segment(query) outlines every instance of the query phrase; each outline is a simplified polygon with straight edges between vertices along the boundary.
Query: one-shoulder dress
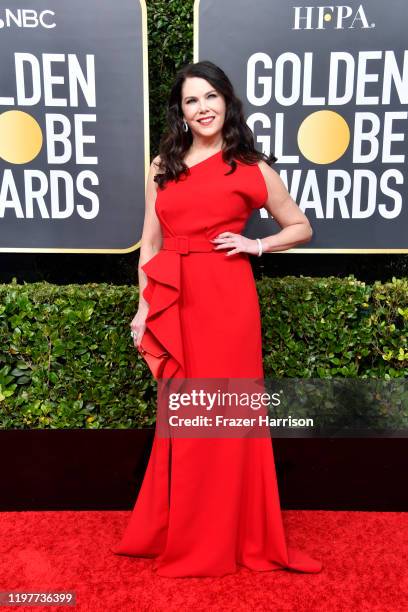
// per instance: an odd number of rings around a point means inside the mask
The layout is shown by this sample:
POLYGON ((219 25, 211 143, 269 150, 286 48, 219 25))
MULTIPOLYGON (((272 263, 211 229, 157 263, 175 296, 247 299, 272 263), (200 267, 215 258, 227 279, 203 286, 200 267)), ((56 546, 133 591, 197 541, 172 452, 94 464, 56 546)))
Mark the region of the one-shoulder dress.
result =
MULTIPOLYGON (((234 173, 226 174, 230 169, 220 151, 191 167, 188 173, 158 189, 155 206, 163 234, 163 247, 142 267, 148 280, 143 296, 150 305, 145 325, 169 354, 162 378, 263 378, 260 308, 249 254, 241 253, 227 257, 225 249, 216 250, 210 240, 225 231, 241 233, 250 215, 265 204, 268 196, 265 180, 258 164, 245 164, 239 161, 234 173)), ((322 568, 322 563, 305 552, 287 545, 281 512, 271 437, 195 438, 158 437, 156 429, 147 469, 129 521, 119 544, 111 549, 115 554, 151 558, 153 570, 162 576, 174 577, 221 576, 237 572, 240 566, 259 571, 286 569, 317 574, 322 568)))

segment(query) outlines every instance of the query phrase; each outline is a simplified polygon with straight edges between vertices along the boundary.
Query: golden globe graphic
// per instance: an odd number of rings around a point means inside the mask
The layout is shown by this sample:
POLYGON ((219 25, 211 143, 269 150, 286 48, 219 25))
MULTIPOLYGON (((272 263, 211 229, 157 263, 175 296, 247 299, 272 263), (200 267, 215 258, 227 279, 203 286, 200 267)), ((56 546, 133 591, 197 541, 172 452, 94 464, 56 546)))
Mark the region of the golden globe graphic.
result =
POLYGON ((20 111, 8 111, 0 114, 0 158, 12 164, 25 164, 35 159, 41 149, 43 141, 43 137, 41 128, 36 120, 30 114, 20 111))
MULTIPOLYGON (((314 229, 312 241, 290 252, 408 252, 408 207, 403 204, 407 199, 408 52, 404 24, 406 8, 402 0, 364 3, 353 1, 330 5, 314 2, 293 4, 284 0, 259 0, 256 5, 244 0, 200 0, 196 5, 194 31, 194 60, 208 59, 220 65, 231 77, 244 106, 247 123, 253 132, 257 146, 267 154, 274 153, 278 160, 274 166, 302 211, 307 215, 314 229)), ((251 238, 275 233, 280 229, 265 209, 255 212, 244 233, 251 238)))
POLYGON ((144 190, 148 152, 146 100, 146 17, 144 2, 124 0, 119 14, 107 0, 91 0, 84 5, 77 0, 65 5, 53 2, 38 1, 34 9, 17 5, 10 6, 0 0, 0 51, 2 59, 0 78, 0 230, 0 251, 128 252, 137 249, 141 234, 144 212, 144 190), (95 28, 95 14, 100 15, 95 28))
POLYGON ((339 159, 345 152, 350 142, 350 130, 348 125, 344 118, 339 114, 333 111, 324 110, 315 112, 305 118, 299 128, 298 135, 298 147, 303 156, 310 161, 316 164, 329 164, 339 159))

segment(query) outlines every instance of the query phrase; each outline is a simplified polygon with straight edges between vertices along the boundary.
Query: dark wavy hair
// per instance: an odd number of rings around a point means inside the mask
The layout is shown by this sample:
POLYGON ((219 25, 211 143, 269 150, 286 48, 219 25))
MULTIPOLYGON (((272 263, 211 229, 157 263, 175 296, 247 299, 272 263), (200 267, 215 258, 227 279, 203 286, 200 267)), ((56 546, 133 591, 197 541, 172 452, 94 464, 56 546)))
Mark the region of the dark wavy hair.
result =
POLYGON ((223 154, 223 159, 232 168, 225 174, 230 174, 236 170, 236 160, 249 164, 257 163, 261 159, 271 165, 278 160, 272 153, 269 157, 255 149, 254 137, 244 118, 242 101, 236 96, 231 82, 222 69, 210 61, 199 61, 201 62, 187 64, 178 71, 170 93, 167 110, 167 130, 163 133, 159 147, 160 163, 158 167, 160 172, 153 178, 162 189, 168 180, 179 180, 180 174, 189 174, 189 168, 183 161, 185 154, 191 146, 193 140, 191 130, 183 131, 183 115, 181 107, 181 94, 183 82, 190 77, 198 77, 206 80, 224 97, 226 106, 225 119, 222 130, 224 143, 223 154))

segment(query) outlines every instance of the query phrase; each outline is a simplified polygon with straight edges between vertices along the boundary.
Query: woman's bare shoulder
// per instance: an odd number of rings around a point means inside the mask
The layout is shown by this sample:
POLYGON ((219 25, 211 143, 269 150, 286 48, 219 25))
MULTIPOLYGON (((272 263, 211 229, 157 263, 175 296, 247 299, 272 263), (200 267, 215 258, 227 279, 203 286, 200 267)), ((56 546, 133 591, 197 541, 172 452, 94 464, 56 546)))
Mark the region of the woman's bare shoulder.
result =
POLYGON ((159 173, 160 169, 160 165, 161 159, 159 155, 155 157, 154 157, 150 165, 149 174, 149 181, 156 184, 154 180, 154 177, 159 173))
POLYGON ((152 163, 153 164, 151 164, 154 169, 158 168, 160 166, 161 160, 160 155, 157 155, 157 156, 153 158, 152 163))
POLYGON ((271 167, 267 162, 263 160, 259 160, 261 161, 258 161, 258 166, 266 178, 267 177, 279 177, 279 176, 278 172, 271 167))

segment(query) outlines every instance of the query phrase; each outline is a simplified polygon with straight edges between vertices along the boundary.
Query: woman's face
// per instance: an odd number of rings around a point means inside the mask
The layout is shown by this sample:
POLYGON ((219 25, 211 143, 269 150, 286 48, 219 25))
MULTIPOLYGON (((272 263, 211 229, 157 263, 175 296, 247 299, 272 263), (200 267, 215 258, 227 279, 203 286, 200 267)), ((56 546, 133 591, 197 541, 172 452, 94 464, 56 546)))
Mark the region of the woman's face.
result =
POLYGON ((188 77, 183 83, 181 93, 181 106, 184 117, 191 130, 193 137, 205 138, 208 137, 214 138, 222 129, 224 123, 226 107, 224 96, 217 91, 209 82, 204 79, 197 77, 188 77))

